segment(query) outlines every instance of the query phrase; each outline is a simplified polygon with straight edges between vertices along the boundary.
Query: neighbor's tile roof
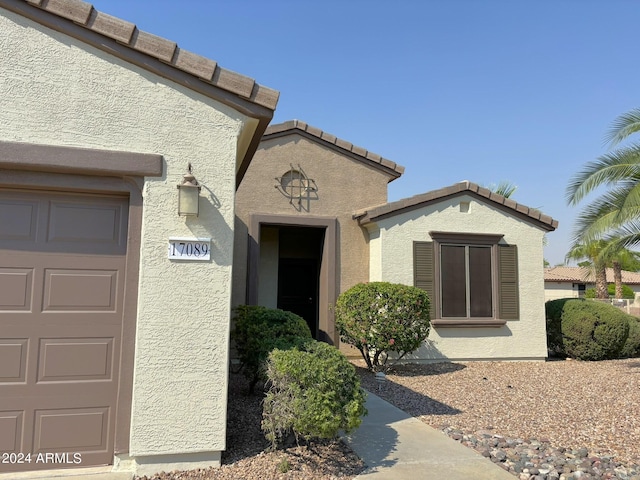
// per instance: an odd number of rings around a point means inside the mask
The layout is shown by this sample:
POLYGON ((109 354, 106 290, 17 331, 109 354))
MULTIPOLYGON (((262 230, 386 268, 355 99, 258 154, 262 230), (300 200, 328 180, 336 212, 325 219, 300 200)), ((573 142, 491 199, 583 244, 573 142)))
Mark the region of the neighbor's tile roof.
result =
POLYGON ((536 209, 525 206, 503 196, 497 194, 488 189, 468 181, 463 181, 450 186, 435 190, 357 212, 353 216, 360 224, 364 224, 419 208, 429 204, 435 203, 452 196, 463 194, 469 194, 479 197, 483 200, 488 201, 495 206, 504 210, 513 215, 519 216, 532 223, 548 231, 554 231, 558 225, 558 221, 536 209))
MULTIPOLYGON (((220 67, 212 60, 182 49, 173 41, 139 30, 134 24, 98 11, 89 3, 77 0, 0 0, 0 7, 29 17, 29 10, 34 7, 71 21, 87 30, 125 46, 135 52, 146 55, 215 87, 228 94, 232 94, 273 111, 278 101, 279 92, 258 84, 251 78, 220 67)), ((73 23, 65 25, 46 25, 73 36, 73 23)), ((116 54, 110 46, 103 46, 104 50, 116 54)), ((224 99, 218 99, 224 103, 224 99)))
POLYGON ((356 146, 349 142, 310 125, 302 121, 294 119, 283 123, 270 125, 266 130, 263 136, 263 140, 286 135, 295 132, 311 137, 315 141, 320 140, 329 146, 340 150, 350 155, 354 155, 360 160, 377 168, 381 169, 387 173, 394 179, 400 177, 404 172, 404 167, 375 153, 369 151, 364 148, 356 146))
MULTIPOLYGON (((592 269, 585 267, 555 266, 557 267, 549 267, 544 269, 544 280, 551 282, 568 282, 595 283, 595 278, 594 273, 592 269)), ((640 273, 627 271, 622 270, 622 282, 625 284, 640 284, 640 273)), ((614 283, 613 269, 608 267, 606 270, 607 283, 614 283)))

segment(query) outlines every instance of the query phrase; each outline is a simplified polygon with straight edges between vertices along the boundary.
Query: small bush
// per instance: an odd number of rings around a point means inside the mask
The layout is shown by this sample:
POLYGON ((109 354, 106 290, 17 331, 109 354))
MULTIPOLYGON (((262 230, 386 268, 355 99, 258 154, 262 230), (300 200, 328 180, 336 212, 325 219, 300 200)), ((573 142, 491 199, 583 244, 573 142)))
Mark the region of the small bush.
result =
POLYGON ((547 337, 549 349, 555 353, 583 360, 598 360, 618 358, 628 336, 629 330, 629 316, 617 308, 610 305, 583 299, 560 299, 546 302, 545 306, 547 322, 547 337))
POLYGON ((390 352, 397 353, 397 361, 408 353, 416 351, 427 338, 430 330, 429 299, 425 291, 416 287, 384 282, 360 283, 342 293, 337 300, 336 309, 336 325, 342 341, 352 345, 358 349, 370 370, 384 369, 390 352))
POLYGON ((308 440, 312 438, 335 438, 340 430, 348 432, 361 424, 361 416, 366 415, 364 391, 360 387, 360 381, 354 367, 341 352, 334 347, 327 344, 311 340, 298 349, 272 351, 267 362, 267 373, 269 388, 263 404, 263 414, 262 427, 266 437, 274 447, 291 433, 308 440))
POLYGON ((640 319, 629 315, 629 334, 627 340, 624 345, 620 354, 620 358, 633 358, 640 357, 640 319))
POLYGON ((291 468, 291 465, 288 459, 284 459, 279 462, 278 467, 278 471, 283 474, 288 472, 291 468))
MULTIPOLYGON (((622 299, 635 299, 635 292, 627 285, 622 284, 622 299)), ((596 292, 595 288, 590 288, 585 291, 585 298, 596 298, 596 292)), ((615 296, 615 284, 609 283, 607 287, 609 297, 614 298, 615 296)))
POLYGON ((256 384, 263 376, 265 363, 270 352, 275 348, 286 349, 300 345, 312 338, 310 330, 305 320, 291 312, 259 306, 240 305, 234 309, 235 315, 233 319, 235 326, 230 335, 235 342, 244 375, 250 380, 249 392, 252 392, 256 384))

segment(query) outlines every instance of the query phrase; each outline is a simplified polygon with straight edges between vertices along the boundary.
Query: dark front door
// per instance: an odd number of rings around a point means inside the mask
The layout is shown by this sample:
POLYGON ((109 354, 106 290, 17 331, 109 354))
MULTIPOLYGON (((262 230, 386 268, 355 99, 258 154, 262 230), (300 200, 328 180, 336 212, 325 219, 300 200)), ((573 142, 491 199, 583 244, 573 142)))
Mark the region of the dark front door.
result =
POLYGON ((281 258, 279 262, 278 279, 278 308, 293 312, 305 319, 314 338, 317 338, 318 310, 318 281, 319 277, 318 260, 314 259, 290 258, 281 258))

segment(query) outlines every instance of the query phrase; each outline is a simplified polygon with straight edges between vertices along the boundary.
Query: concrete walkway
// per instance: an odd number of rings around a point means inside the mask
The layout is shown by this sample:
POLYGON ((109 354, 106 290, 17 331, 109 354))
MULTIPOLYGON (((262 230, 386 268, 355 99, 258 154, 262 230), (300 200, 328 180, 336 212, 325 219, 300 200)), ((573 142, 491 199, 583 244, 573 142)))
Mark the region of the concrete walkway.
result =
POLYGON ((367 470, 355 478, 359 480, 471 480, 513 480, 515 477, 470 448, 466 447, 387 402, 369 392, 366 405, 368 412, 359 428, 344 438, 349 445, 367 465, 367 470))

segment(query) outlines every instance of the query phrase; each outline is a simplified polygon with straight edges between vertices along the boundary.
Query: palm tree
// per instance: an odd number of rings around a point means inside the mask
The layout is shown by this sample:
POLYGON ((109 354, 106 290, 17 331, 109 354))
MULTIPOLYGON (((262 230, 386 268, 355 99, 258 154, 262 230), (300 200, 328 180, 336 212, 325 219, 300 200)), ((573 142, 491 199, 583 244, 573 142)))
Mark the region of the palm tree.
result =
POLYGON ((510 181, 506 180, 502 180, 497 184, 491 184, 486 186, 489 190, 502 196, 508 199, 517 190, 517 186, 510 181))
POLYGON ((620 116, 614 122, 606 138, 610 148, 615 148, 608 153, 599 157, 596 161, 590 162, 570 182, 567 188, 566 197, 569 205, 576 205, 597 188, 603 186, 608 186, 609 190, 586 206, 578 218, 574 235, 574 246, 585 244, 600 238, 605 238, 624 247, 640 243, 640 143, 622 147, 618 145, 632 134, 640 131, 640 107, 620 116))
MULTIPOLYGON (((493 192, 498 194, 506 198, 510 198, 514 194, 518 187, 509 180, 500 180, 498 184, 493 183, 486 186, 485 188, 487 188, 493 192)), ((545 233, 543 237, 543 246, 547 246, 548 242, 547 238, 545 233)), ((543 259, 543 266, 548 268, 549 264, 547 260, 543 259)))
POLYGON ((621 246, 619 241, 610 240, 605 242, 603 247, 599 255, 606 266, 610 266, 613 270, 614 283, 615 287, 615 299, 622 299, 622 270, 633 270, 632 266, 638 263, 638 252, 630 250, 621 246))
MULTIPOLYGON (((589 258, 589 259, 578 263, 578 266, 591 268, 595 270, 594 265, 597 263, 601 266, 613 268, 613 279, 615 287, 615 299, 622 299, 622 271, 625 270, 633 271, 637 269, 640 253, 621 247, 619 243, 615 241, 609 241, 601 240, 596 242, 591 242, 591 247, 587 250, 581 245, 577 248, 572 250, 566 257, 572 259, 589 258), (592 259, 590 255, 597 255, 597 258, 592 259)), ((606 280, 606 269, 605 271, 605 282, 606 280)))
POLYGON ((606 275, 606 263, 601 254, 606 245, 602 240, 587 243, 574 245, 570 251, 566 255, 565 260, 577 260, 586 259, 590 261, 595 274, 596 298, 601 299, 608 299, 608 291, 606 275))

